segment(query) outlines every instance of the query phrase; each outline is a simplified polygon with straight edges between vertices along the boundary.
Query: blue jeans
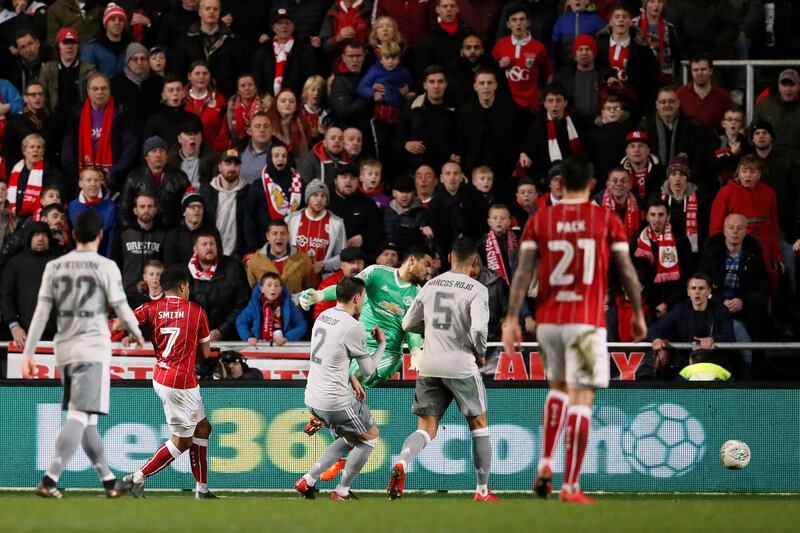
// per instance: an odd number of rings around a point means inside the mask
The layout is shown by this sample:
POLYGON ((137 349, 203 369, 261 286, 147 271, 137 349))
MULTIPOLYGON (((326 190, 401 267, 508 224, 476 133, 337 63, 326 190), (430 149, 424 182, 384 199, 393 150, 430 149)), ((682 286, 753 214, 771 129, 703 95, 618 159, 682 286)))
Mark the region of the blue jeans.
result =
MULTIPOLYGON (((751 342, 751 338, 743 322, 733 318, 733 323, 734 337, 736 342, 751 342)), ((740 351, 744 365, 744 373, 749 379, 750 372, 752 368, 752 351, 748 350, 740 350, 740 351)))

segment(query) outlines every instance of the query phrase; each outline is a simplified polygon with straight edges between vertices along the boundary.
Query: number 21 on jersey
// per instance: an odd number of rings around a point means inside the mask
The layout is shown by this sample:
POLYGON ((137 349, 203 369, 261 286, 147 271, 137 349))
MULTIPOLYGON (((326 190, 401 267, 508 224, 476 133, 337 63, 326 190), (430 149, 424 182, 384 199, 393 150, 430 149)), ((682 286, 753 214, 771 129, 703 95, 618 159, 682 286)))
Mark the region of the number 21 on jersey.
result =
MULTIPOLYGON (((548 279, 550 287, 574 286, 576 274, 580 273, 581 281, 584 285, 592 285, 594 280, 596 244, 594 239, 586 238, 579 238, 576 242, 579 252, 582 256, 580 264, 582 268, 572 264, 576 261, 576 247, 572 242, 562 239, 548 241, 547 246, 550 252, 561 254, 548 279)), ((572 301, 581 297, 572 291, 560 290, 556 298, 559 301, 572 301)))

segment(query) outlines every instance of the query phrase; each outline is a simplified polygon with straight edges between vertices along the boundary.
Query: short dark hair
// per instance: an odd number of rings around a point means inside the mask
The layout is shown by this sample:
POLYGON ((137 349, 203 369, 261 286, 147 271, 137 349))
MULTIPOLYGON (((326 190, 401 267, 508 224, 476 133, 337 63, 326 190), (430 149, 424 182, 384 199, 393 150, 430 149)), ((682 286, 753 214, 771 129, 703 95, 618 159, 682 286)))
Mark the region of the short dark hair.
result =
POLYGON ((488 210, 489 212, 493 210, 506 210, 510 215, 510 208, 505 204, 501 203, 497 202, 499 203, 494 203, 490 205, 488 210))
POLYGON ((548 95, 558 95, 562 96, 565 100, 569 100, 569 95, 567 90, 564 85, 558 82, 552 82, 547 84, 542 93, 542 97, 543 101, 548 95))
POLYGON ((364 281, 358 277, 349 276, 341 279, 336 286, 336 302, 346 303, 351 301, 355 295, 361 294, 365 287, 364 281))
POLYGON ((691 63, 696 63, 704 61, 708 63, 709 67, 713 69, 713 60, 710 54, 706 52, 699 52, 693 55, 692 55, 689 61, 691 67, 691 63))
POLYGON ((44 90, 44 86, 43 83, 37 80, 28 81, 24 88, 23 95, 27 94, 28 90, 33 86, 39 86, 43 88, 44 90))
POLYGON ((263 274, 259 280, 259 285, 262 284, 265 280, 270 279, 274 279, 279 281, 280 282, 281 280, 280 275, 276 272, 268 271, 263 274))
POLYGON ((630 173, 628 169, 621 165, 614 165, 614 166, 610 168, 606 176, 607 178, 611 176, 612 173, 617 172, 623 172, 630 177, 630 173))
POLYGON ((487 66, 479 66, 474 72, 473 79, 476 80, 479 75, 487 74, 493 76, 496 81, 498 80, 497 74, 493 69, 487 66))
POLYGON ((133 206, 135 206, 139 198, 142 197, 153 199, 157 205, 157 196, 153 191, 149 189, 145 189, 137 192, 134 198, 133 206))
POLYGON ((611 15, 617 11, 622 10, 628 13, 630 15, 628 16, 633 16, 633 13, 629 7, 623 3, 616 3, 611 9, 607 11, 609 17, 609 19, 611 15))
POLYGON ((687 280, 687 289, 690 282, 697 279, 702 280, 706 283, 709 288, 713 288, 713 283, 710 277, 703 273, 693 273, 687 280))
POLYGON ((347 39, 341 46, 342 53, 343 55, 346 48, 363 49, 365 48, 365 45, 360 41, 356 39, 347 39))
POLYGON ((580 191, 585 189, 594 175, 594 169, 592 163, 585 159, 580 159, 572 157, 567 157, 561 164, 560 168, 563 184, 566 190, 571 191, 580 191))
POLYGON ((163 81, 162 86, 162 88, 168 84, 175 83, 179 83, 184 84, 184 80, 176 75, 172 74, 166 74, 163 81))
POLYGON ((160 276, 160 284, 163 291, 175 291, 179 289, 181 284, 190 284, 189 275, 185 268, 173 266, 165 269, 160 276))
POLYGON ((443 67, 439 65, 430 65, 424 69, 423 76, 423 83, 429 76, 437 74, 441 74, 447 79, 446 73, 443 67))
POLYGON ((213 230, 209 228, 202 228, 195 231, 193 237, 193 245, 196 244, 199 239, 203 237, 210 237, 217 241, 217 237, 213 230))
POLYGON ((540 189, 540 185, 534 180, 527 176, 519 179, 517 183, 516 190, 518 191, 521 186, 528 185, 534 186, 538 193, 540 189))
POLYGON ((42 208, 40 215, 40 219, 44 219, 48 216, 51 211, 57 211, 62 214, 66 215, 66 211, 63 206, 57 203, 53 203, 55 204, 50 204, 42 208))
POLYGON ((267 230, 265 231, 269 232, 273 227, 284 227, 288 229, 288 225, 285 219, 279 218, 278 219, 274 219, 269 222, 267 226, 267 230))
POLYGON ((462 236, 454 239, 451 250, 453 262, 463 263, 473 258, 477 255, 477 246, 474 240, 467 237, 462 236))
POLYGON ((103 221, 97 212, 93 211, 83 211, 75 218, 74 226, 75 238, 77 242, 82 244, 89 243, 95 240, 103 229, 103 221))
POLYGON ((653 207, 663 207, 668 215, 670 214, 670 208, 668 203, 663 199, 659 197, 654 197, 648 202, 647 207, 647 212, 653 207))
POLYGON ((526 8, 522 3, 513 3, 509 8, 506 13, 506 22, 514 15, 521 12, 525 12, 526 18, 530 18, 530 14, 526 8))
POLYGON ((403 257, 403 262, 405 262, 408 258, 413 256, 415 259, 419 260, 425 257, 425 256, 434 257, 434 252, 426 245, 417 243, 410 246, 406 251, 403 257))
POLYGON ((28 35, 29 35, 35 39, 35 40, 39 40, 38 38, 32 30, 28 28, 22 28, 15 33, 14 37, 15 41, 28 35))

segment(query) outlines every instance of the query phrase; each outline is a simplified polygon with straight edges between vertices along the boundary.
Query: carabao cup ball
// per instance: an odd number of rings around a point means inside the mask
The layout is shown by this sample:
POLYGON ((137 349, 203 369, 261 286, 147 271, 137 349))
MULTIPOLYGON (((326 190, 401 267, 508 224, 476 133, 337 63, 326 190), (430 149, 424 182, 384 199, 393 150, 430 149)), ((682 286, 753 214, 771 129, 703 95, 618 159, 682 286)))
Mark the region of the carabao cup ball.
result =
POLYGON ((725 442, 720 449, 720 461, 725 468, 735 470, 739 470, 744 468, 749 464, 751 457, 751 452, 749 447, 744 441, 733 439, 725 442))

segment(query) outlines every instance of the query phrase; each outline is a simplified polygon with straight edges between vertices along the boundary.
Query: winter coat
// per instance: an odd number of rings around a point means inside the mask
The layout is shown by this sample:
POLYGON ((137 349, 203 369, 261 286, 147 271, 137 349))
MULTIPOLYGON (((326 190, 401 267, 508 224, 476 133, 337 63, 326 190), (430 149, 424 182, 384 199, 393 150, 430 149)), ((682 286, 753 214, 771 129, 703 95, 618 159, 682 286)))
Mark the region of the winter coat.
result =
POLYGON ((460 156, 462 169, 465 175, 470 175, 475 166, 488 165, 495 170, 495 185, 509 179, 516 163, 524 134, 524 126, 518 123, 519 114, 515 105, 509 101, 497 98, 489 109, 485 108, 479 103, 478 98, 473 98, 459 108, 457 113, 455 134, 457 141, 457 152, 460 156), (484 154, 484 158, 479 157, 484 154))
POLYGON ((163 262, 166 267, 175 266, 185 266, 191 258, 193 254, 194 237, 196 232, 201 231, 209 231, 213 233, 216 241, 218 254, 222 255, 222 239, 217 229, 205 219, 203 223, 195 230, 190 230, 182 220, 178 226, 166 232, 164 240, 164 247, 163 262))
POLYGON ((403 116, 395 138, 396 143, 395 151, 402 154, 406 162, 406 168, 409 172, 413 172, 423 164, 428 164, 438 172, 456 151, 456 139, 454 134, 456 126, 456 117, 455 108, 446 102, 440 105, 433 105, 424 94, 417 97, 412 103, 410 108, 403 116), (422 154, 416 155, 405 150, 405 143, 409 141, 418 141, 423 143, 425 150, 422 154))
POLYGON ((340 154, 336 156, 332 155, 324 148, 323 141, 319 141, 300 161, 298 165, 298 171, 300 172, 304 185, 306 185, 313 180, 318 179, 322 180, 332 190, 335 179, 340 167, 348 162, 341 159, 347 155, 344 151, 340 154))
POLYGON ((103 236, 99 246, 98 253, 108 258, 112 258, 112 244, 115 240, 117 228, 117 221, 116 204, 106 197, 98 203, 90 206, 80 201, 80 198, 76 198, 69 203, 68 210, 68 216, 70 224, 74 226, 77 216, 84 211, 93 211, 100 215, 103 225, 103 236))
POLYGON ((186 77, 189 65, 196 61, 201 60, 207 63, 216 86, 224 95, 230 95, 234 93, 236 88, 236 75, 243 70, 237 48, 240 46, 233 33, 226 24, 220 23, 214 41, 208 50, 205 45, 206 37, 202 34, 198 20, 190 28, 186 35, 177 41, 173 52, 169 57, 168 70, 182 79, 186 77))
POLYGON ((123 221, 130 225, 135 224, 135 218, 132 211, 135 204, 135 199, 138 192, 147 190, 156 193, 159 223, 162 228, 173 228, 182 220, 181 199, 190 184, 188 179, 182 171, 168 165, 164 167, 160 182, 156 182, 146 162, 137 169, 131 172, 125 182, 119 200, 120 215, 123 221))
POLYGON ((554 68, 558 69, 574 64, 573 44, 575 40, 576 30, 579 35, 586 35, 593 36, 608 26, 606 22, 597 12, 584 11, 577 13, 568 8, 556 21, 553 27, 550 54, 554 68))
POLYGON ((427 223, 427 211, 417 199, 406 209, 400 212, 396 200, 393 199, 384 212, 384 226, 387 240, 395 244, 398 248, 398 253, 402 256, 409 247, 422 241, 423 237, 419 229, 427 223))
POLYGON ((329 100, 331 113, 334 122, 342 128, 356 127, 363 132, 370 132, 370 121, 372 117, 373 102, 359 98, 355 92, 362 74, 346 72, 344 73, 336 73, 333 79, 329 100))
MULTIPOLYGON (((204 143, 201 147, 200 151, 198 155, 199 161, 199 165, 197 178, 201 185, 210 182, 213 177, 218 173, 218 166, 220 155, 204 143)), ((176 144, 170 149, 168 157, 168 165, 180 169, 184 158, 180 155, 180 146, 176 144)), ((190 181, 192 177, 187 175, 190 181)))
POLYGON ((721 189, 712 203, 709 228, 709 235, 714 235, 722 232, 725 218, 730 214, 734 213, 744 215, 748 220, 747 233, 757 239, 761 245, 765 264, 769 272, 774 270, 773 264, 784 262, 780 245, 777 199, 775 193, 771 188, 760 181, 751 189, 746 189, 736 180, 731 180, 721 189))
POLYGON ((313 261, 306 253, 297 251, 293 245, 289 247, 289 256, 284 263, 283 270, 279 273, 272 260, 267 256, 267 244, 251 256, 246 266, 248 281, 251 287, 256 285, 264 274, 268 272, 274 272, 279 274, 282 282, 292 294, 296 294, 305 289, 315 287, 319 281, 318 277, 313 270, 313 261))
POLYGON ((373 200, 358 190, 349 196, 343 197, 331 188, 328 210, 342 219, 345 227, 346 238, 350 238, 356 235, 362 235, 363 241, 361 247, 367 254, 378 253, 380 244, 384 238, 384 230, 382 213, 373 200))
POLYGON ((55 48, 55 38, 58 31, 62 28, 70 27, 77 32, 81 44, 102 32, 102 18, 105 7, 103 3, 96 1, 89 1, 85 7, 86 13, 82 12, 75 0, 57 0, 47 9, 47 43, 55 48))
POLYGON ((781 100, 778 91, 774 92, 758 101, 755 107, 753 122, 766 121, 772 125, 775 132, 774 141, 774 146, 795 158, 800 157, 800 99, 788 103, 781 100))
POLYGON ((104 32, 97 36, 88 40, 82 48, 80 57, 82 62, 90 63, 94 65, 98 71, 106 75, 110 79, 123 72, 125 65, 125 58, 127 45, 130 41, 130 37, 124 33, 121 41, 117 43, 110 41, 104 32))
POLYGON ((398 108, 405 106, 405 97, 399 92, 404 86, 413 91, 414 81, 408 69, 401 64, 391 71, 386 70, 381 63, 375 62, 368 70, 359 82, 356 91, 360 98, 370 101, 374 101, 374 93, 373 84, 378 83, 383 84, 385 91, 382 102, 398 108))
POLYGON ((141 138, 145 140, 152 136, 159 136, 171 147, 177 144, 177 138, 181 128, 185 124, 187 120, 192 120, 195 115, 185 110, 183 106, 175 107, 171 107, 167 106, 162 103, 157 111, 146 119, 141 138))
MULTIPOLYGON (((299 100, 306 79, 314 73, 314 51, 309 42, 303 39, 295 38, 292 48, 287 55, 281 89, 291 89, 299 100)), ((276 62, 273 41, 269 40, 259 46, 254 55, 251 68, 260 93, 274 95, 274 83, 276 62)))
POLYGON ((165 236, 164 230, 156 226, 149 230, 143 229, 135 223, 120 231, 112 247, 113 252, 112 257, 120 267, 122 276, 123 286, 127 293, 135 292, 144 272, 144 265, 150 259, 163 260, 165 236))
POLYGON ((15 115, 20 113, 25 105, 25 104, 19 91, 9 80, 0 78, 0 103, 6 104, 10 104, 10 108, 7 115, 15 115))
MULTIPOLYGON (((236 327, 241 340, 246 341, 251 337, 262 340, 262 317, 263 310, 261 285, 257 285, 253 287, 251 296, 248 304, 239 314, 236 320, 236 327)), ((300 307, 293 301, 290 293, 286 286, 282 286, 280 295, 281 301, 281 310, 282 332, 287 341, 300 341, 307 330, 307 325, 300 307)))
MULTIPOLYGON (((137 133, 140 137, 148 118, 159 110, 163 80, 160 76, 152 74, 140 84, 135 83, 123 72, 112 79, 111 84, 111 91, 116 103, 120 102, 127 108, 133 119, 137 133)), ((169 144, 175 140, 164 139, 169 144)))
MULTIPOLYGON (((59 60, 55 60, 47 62, 43 65, 39 75, 39 81, 43 86, 48 106, 51 111, 55 111, 59 109, 59 60)), ((77 101, 82 102, 87 96, 87 87, 88 77, 97 70, 93 64, 80 61, 78 65, 78 96, 77 101)))
POLYGON ((424 76, 424 71, 428 66, 435 65, 441 66, 447 72, 452 72, 459 58, 463 40, 474 32, 459 21, 457 31, 451 35, 437 24, 432 25, 422 38, 416 49, 416 79, 422 80, 424 76))
POLYGON ((194 279, 190 279, 190 300, 196 303, 206 310, 210 329, 216 329, 220 331, 223 340, 238 340, 236 320, 240 312, 247 304, 250 292, 245 273, 240 261, 226 256, 220 256, 214 276, 209 280, 202 281, 194 279))
POLYGON ((479 192, 473 187, 467 184, 462 184, 454 195, 449 193, 443 186, 439 185, 431 200, 427 212, 429 225, 433 230, 440 257, 444 260, 450 252, 450 246, 455 238, 462 235, 477 240, 481 235, 487 216, 487 207, 479 192))

